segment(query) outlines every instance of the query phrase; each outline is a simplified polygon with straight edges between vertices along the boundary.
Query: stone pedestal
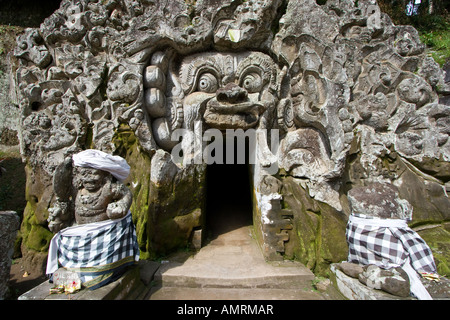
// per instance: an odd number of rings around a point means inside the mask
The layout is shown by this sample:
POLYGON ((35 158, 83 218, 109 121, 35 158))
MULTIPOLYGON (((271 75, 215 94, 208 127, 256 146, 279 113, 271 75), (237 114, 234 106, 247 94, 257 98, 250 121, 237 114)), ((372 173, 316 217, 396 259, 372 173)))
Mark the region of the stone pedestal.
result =
POLYGON ((46 281, 20 296, 17 300, 141 300, 145 298, 149 291, 155 274, 159 267, 159 263, 151 261, 146 261, 142 260, 135 266, 130 267, 119 279, 100 288, 94 290, 90 290, 85 288, 72 294, 61 293, 57 294, 51 294, 50 289, 55 285, 46 281))

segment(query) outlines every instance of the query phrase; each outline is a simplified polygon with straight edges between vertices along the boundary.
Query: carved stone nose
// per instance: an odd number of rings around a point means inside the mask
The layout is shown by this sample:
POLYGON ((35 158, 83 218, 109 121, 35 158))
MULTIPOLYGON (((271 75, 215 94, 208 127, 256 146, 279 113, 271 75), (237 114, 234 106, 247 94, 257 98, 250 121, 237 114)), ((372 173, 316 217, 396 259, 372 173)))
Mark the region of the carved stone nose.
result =
POLYGON ((248 94, 246 90, 237 85, 233 83, 228 83, 225 87, 218 89, 216 93, 216 99, 220 102, 234 103, 238 103, 243 102, 247 100, 248 94))

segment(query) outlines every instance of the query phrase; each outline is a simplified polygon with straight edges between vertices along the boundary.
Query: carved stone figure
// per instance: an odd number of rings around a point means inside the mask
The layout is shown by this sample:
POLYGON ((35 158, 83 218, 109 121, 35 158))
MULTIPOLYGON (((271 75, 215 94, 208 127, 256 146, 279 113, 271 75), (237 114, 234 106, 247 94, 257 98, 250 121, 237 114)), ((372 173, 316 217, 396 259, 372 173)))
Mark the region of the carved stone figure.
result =
POLYGON ((205 125, 205 129, 214 128, 221 130, 230 129, 246 129, 258 127, 267 127, 267 123, 276 109, 279 100, 276 90, 279 84, 279 71, 277 66, 269 56, 258 52, 251 52, 238 54, 209 52, 184 57, 177 73, 168 75, 166 80, 167 68, 173 68, 175 56, 169 58, 161 52, 156 52, 151 59, 154 64, 147 67, 144 76, 144 103, 149 116, 152 120, 154 138, 159 146, 168 151, 178 142, 171 139, 172 132, 176 129, 181 127, 193 130, 195 121, 201 120, 205 125), (159 59, 166 62, 158 62, 159 59))
POLYGON ((412 215, 412 209, 407 200, 399 198, 397 188, 387 184, 375 183, 371 185, 352 189, 349 193, 349 199, 352 211, 348 223, 346 235, 349 246, 348 261, 365 266, 363 272, 359 274, 359 280, 371 288, 380 289, 401 296, 408 296, 410 291, 417 299, 431 299, 430 294, 422 283, 419 274, 425 278, 429 277, 439 278, 431 250, 424 240, 414 231, 407 226, 406 221, 410 220, 412 215))
MULTIPOLYGON (((56 233, 65 227, 70 226, 74 221, 77 225, 102 221, 110 219, 118 219, 124 217, 128 212, 132 202, 132 195, 130 190, 121 182, 117 180, 113 161, 120 161, 120 160, 96 150, 88 150, 74 155, 74 160, 69 156, 56 170, 53 182, 54 191, 57 196, 57 204, 52 208, 50 208, 49 223, 49 229, 56 233), (90 159, 84 160, 84 157, 92 157, 92 159, 98 159, 99 163, 90 164, 90 159)), ((120 164, 126 167, 126 162, 120 164)))
POLYGON ((54 207, 49 209, 48 228, 56 233, 50 243, 46 273, 56 277, 54 282, 57 290, 61 284, 66 287, 66 291, 70 292, 73 288, 64 284, 64 277, 69 277, 73 280, 68 283, 77 283, 76 289, 80 289, 81 285, 93 289, 98 288, 112 281, 124 272, 126 266, 133 264, 140 259, 135 229, 129 209, 132 202, 132 196, 130 190, 121 182, 128 177, 130 168, 124 159, 118 156, 113 156, 98 150, 90 149, 75 154, 71 157, 67 157, 63 163, 57 167, 53 181, 53 185, 57 200, 54 207))

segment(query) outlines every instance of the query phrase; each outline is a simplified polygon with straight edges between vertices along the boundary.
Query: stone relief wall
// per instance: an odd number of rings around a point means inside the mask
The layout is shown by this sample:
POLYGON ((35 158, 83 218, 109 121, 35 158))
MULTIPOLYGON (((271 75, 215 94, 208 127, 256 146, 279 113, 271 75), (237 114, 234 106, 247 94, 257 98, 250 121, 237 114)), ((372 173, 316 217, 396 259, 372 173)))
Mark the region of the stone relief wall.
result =
POLYGON ((450 85, 444 81, 444 73, 432 59, 426 56, 416 30, 409 26, 394 26, 387 15, 381 13, 375 1, 328 0, 322 7, 312 0, 151 1, 147 0, 76 1, 64 0, 59 9, 37 29, 29 29, 19 38, 15 54, 21 63, 16 75, 22 117, 21 152, 27 164, 27 205, 22 226, 24 252, 44 257, 51 235, 47 228, 48 210, 55 202, 51 182, 55 169, 66 157, 83 149, 93 148, 123 156, 132 168, 127 184, 134 194, 132 210, 143 258, 151 258, 187 244, 193 229, 204 226, 204 188, 206 164, 195 162, 196 153, 184 152, 182 162, 175 162, 170 154, 179 142, 170 138, 178 128, 202 134, 208 129, 274 129, 279 131, 279 148, 271 153, 273 142, 268 136, 258 137, 258 162, 252 166, 255 228, 267 259, 296 258, 318 272, 324 271, 329 263, 346 259, 345 226, 349 210, 346 193, 354 186, 380 182, 392 183, 398 187, 400 195, 414 206, 413 223, 438 225, 440 231, 448 233, 449 207, 450 107, 438 103, 438 93, 450 93, 450 85), (274 173, 268 169, 276 161, 279 171, 274 173))

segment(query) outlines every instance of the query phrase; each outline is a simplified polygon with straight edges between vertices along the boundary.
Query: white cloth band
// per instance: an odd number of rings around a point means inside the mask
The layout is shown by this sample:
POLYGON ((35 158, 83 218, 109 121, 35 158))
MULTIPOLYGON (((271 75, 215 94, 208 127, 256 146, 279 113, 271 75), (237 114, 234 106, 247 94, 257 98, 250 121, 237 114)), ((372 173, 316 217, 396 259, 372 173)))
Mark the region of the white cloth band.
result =
POLYGON ((374 218, 368 219, 364 218, 360 218, 350 214, 349 219, 350 222, 358 225, 362 225, 385 228, 404 228, 408 227, 408 226, 405 220, 401 219, 384 219, 374 218))

